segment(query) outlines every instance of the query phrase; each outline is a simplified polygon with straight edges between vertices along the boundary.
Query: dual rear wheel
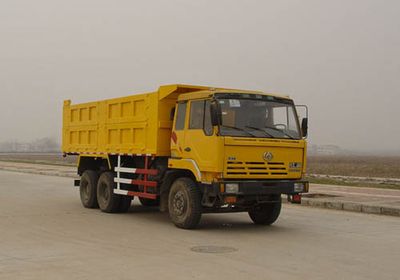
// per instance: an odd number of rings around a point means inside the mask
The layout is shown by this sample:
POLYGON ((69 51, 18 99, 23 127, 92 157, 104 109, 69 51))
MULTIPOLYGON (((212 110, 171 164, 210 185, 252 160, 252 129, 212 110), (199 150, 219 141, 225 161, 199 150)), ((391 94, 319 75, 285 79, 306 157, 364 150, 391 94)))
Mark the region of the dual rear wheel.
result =
POLYGON ((131 206, 132 196, 125 196, 114 194, 115 183, 114 180, 114 176, 112 172, 104 172, 99 177, 98 173, 92 170, 87 170, 82 174, 80 184, 80 195, 81 201, 84 207, 89 208, 100 208, 104 212, 110 213, 123 212, 127 212, 131 206))
POLYGON ((113 193, 116 185, 114 181, 114 174, 111 172, 105 172, 100 175, 97 185, 97 199, 100 209, 104 212, 111 213, 115 213, 119 212, 119 213, 128 211, 131 205, 132 197, 130 196, 124 196, 113 193))
POLYGON ((92 170, 87 170, 82 174, 80 182, 80 196, 82 204, 85 208, 98 208, 97 195, 97 183, 99 178, 98 173, 92 170))
MULTIPOLYGON (((133 197, 114 194, 113 190, 116 186, 114 180, 114 174, 111 172, 104 172, 99 177, 98 172, 91 170, 87 170, 82 174, 80 184, 80 196, 83 206, 87 208, 100 208, 104 212, 110 213, 127 212, 130 208, 133 197)), ((139 200, 143 206, 154 207, 159 205, 159 199, 155 200, 140 197, 139 200)))

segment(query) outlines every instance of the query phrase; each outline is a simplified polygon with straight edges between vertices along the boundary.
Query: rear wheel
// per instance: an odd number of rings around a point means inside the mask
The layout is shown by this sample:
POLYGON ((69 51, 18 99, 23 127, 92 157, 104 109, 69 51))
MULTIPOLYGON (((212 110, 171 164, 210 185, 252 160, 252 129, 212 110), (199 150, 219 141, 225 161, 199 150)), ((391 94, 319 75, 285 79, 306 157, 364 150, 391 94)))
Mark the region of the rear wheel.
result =
POLYGON ((100 175, 97 186, 97 198, 100 209, 104 212, 111 213, 119 212, 120 208, 121 200, 121 196, 114 193, 115 184, 114 179, 114 174, 111 172, 105 172, 100 175))
POLYGON ((140 197, 139 196, 139 200, 143 206, 152 207, 159 206, 160 202, 159 198, 155 199, 151 199, 140 197))
POLYGON ((195 228, 198 224, 201 218, 202 211, 201 200, 201 196, 200 191, 197 185, 192 179, 188 178, 180 178, 175 181, 172 185, 170 190, 168 202, 169 214, 172 221, 177 227, 186 229, 190 229, 195 228))
POLYGON ((92 170, 86 170, 82 175, 80 181, 80 197, 82 204, 85 208, 98 208, 97 197, 97 191, 98 173, 92 170))
POLYGON ((260 204, 256 206, 251 210, 248 213, 250 217, 255 224, 264 225, 270 225, 274 223, 276 221, 280 214, 281 208, 281 198, 280 196, 276 198, 277 202, 266 203, 260 204))

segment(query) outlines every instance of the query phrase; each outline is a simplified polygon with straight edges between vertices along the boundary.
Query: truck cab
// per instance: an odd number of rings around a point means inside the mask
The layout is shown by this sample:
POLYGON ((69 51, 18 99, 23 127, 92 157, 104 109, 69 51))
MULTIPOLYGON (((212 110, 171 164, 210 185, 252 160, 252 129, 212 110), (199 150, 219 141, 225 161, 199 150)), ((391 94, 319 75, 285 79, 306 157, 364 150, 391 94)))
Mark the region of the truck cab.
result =
MULTIPOLYGON (((281 199, 281 194, 287 194, 291 202, 300 203, 301 198, 299 194, 308 191, 308 182, 302 180, 306 166, 306 151, 307 117, 300 122, 293 100, 287 97, 256 92, 232 90, 210 90, 184 94, 179 97, 175 111, 171 139, 171 156, 168 162, 169 168, 178 169, 189 169, 201 187, 203 212, 238 211, 251 211, 259 206, 263 208, 280 209, 281 199)), ((261 218, 252 218, 255 222, 264 223, 265 216, 261 218)), ((253 217, 258 216, 253 213, 253 217)))

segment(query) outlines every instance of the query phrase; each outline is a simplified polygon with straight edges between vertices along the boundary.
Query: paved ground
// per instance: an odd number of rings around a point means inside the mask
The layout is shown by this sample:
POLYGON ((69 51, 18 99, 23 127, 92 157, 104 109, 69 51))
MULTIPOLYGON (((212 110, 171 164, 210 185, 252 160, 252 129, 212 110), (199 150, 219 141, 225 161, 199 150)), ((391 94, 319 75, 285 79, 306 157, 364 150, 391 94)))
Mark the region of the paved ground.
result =
POLYGON ((396 217, 372 215, 340 211, 285 205, 281 217, 275 225, 270 227, 258 227, 253 225, 245 213, 204 215, 199 230, 188 231, 175 228, 164 214, 136 205, 126 214, 107 214, 81 207, 77 189, 72 187, 72 178, 55 177, 0 171, 0 279, 173 279, 399 279, 400 239, 400 220, 396 217), (206 246, 224 246, 235 251, 223 253, 204 253, 192 251, 201 245, 200 251, 217 248, 206 246))

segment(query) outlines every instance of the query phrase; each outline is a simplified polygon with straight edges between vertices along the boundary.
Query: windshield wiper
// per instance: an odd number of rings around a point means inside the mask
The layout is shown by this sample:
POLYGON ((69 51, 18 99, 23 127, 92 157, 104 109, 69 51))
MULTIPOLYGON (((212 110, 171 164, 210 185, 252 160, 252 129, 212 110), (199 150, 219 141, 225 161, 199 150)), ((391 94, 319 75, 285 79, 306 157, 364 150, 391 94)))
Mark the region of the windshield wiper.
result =
POLYGON ((272 129, 279 132, 283 134, 291 139, 295 139, 294 137, 287 133, 281 130, 274 127, 271 127, 267 126, 264 128, 272 129))
POLYGON ((220 125, 220 126, 228 128, 235 129, 241 131, 242 131, 253 137, 258 137, 252 133, 251 133, 248 131, 244 129, 238 127, 226 125, 220 125))
POLYGON ((265 130, 265 129, 257 127, 249 126, 246 125, 245 127, 259 131, 265 132, 264 133, 268 136, 273 137, 273 135, 272 135, 265 130))

